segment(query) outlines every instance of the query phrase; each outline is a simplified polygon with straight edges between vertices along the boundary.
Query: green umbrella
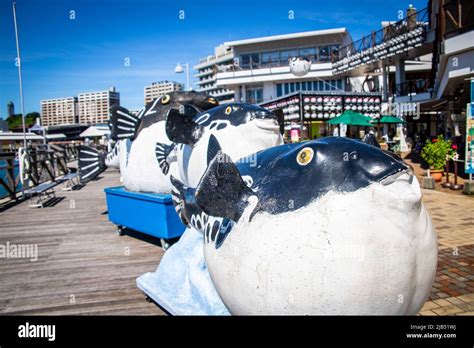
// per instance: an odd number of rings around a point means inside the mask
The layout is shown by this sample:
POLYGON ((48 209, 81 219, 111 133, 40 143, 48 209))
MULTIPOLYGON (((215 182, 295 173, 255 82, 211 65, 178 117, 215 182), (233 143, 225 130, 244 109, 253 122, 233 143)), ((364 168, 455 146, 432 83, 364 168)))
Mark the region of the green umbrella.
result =
POLYGON ((374 126, 371 122, 370 124, 371 118, 355 112, 350 110, 349 110, 338 116, 326 122, 329 124, 334 124, 332 125, 342 124, 358 126, 374 126))
POLYGON ((382 115, 382 117, 378 120, 374 120, 373 123, 388 124, 404 124, 407 122, 403 120, 397 117, 396 117, 389 115, 382 115))

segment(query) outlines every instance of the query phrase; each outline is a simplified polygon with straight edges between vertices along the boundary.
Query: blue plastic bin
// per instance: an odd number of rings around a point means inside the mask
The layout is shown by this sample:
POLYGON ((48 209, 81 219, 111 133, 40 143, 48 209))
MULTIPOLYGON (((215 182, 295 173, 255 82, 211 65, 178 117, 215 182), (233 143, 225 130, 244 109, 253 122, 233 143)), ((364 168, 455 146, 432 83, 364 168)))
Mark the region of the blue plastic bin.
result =
POLYGON ((182 223, 174 209, 171 195, 167 194, 160 194, 133 192, 128 191, 122 186, 118 187, 105 188, 109 220, 120 227, 125 227, 159 238, 168 239, 178 237, 182 235, 186 227, 182 223))

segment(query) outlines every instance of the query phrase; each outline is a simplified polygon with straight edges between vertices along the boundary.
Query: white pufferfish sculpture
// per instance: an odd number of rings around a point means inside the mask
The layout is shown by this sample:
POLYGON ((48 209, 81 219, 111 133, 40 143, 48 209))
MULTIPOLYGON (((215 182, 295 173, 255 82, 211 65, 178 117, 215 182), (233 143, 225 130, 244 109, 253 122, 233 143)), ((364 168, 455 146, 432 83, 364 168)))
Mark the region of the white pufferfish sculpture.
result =
POLYGON ((234 162, 219 149, 196 188, 190 188, 171 177, 176 192, 174 200, 182 217, 205 235, 204 255, 213 282, 225 305, 232 314, 361 315, 414 315, 419 311, 429 296, 435 276, 437 261, 437 239, 431 220, 423 204, 419 184, 410 167, 395 155, 357 141, 336 137, 331 137, 309 142, 281 145, 258 152, 256 165, 246 162, 234 162))

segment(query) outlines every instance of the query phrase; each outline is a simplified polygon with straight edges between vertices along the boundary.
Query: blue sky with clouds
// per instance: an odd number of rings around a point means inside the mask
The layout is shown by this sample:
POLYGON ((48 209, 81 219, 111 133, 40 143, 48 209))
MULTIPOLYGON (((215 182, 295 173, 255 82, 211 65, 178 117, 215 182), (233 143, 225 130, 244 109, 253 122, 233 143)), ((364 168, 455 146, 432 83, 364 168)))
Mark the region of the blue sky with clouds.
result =
MULTIPOLYGON (((177 62, 189 62, 191 66, 197 64, 199 58, 213 53, 214 47, 225 41, 278 34, 341 27, 348 28, 354 40, 380 27, 381 20, 396 20, 398 11, 406 9, 410 3, 420 9, 426 7, 427 0, 406 1, 402 0, 341 0, 259 1, 241 0, 237 1, 197 0, 17 0, 17 15, 19 24, 26 112, 39 111, 41 99, 74 96, 81 92, 103 90, 115 85, 121 95, 121 104, 132 109, 141 107, 143 103, 143 88, 152 82, 167 79, 185 83, 185 74, 178 75, 173 72, 177 62), (179 20, 179 10, 185 10, 185 20, 179 20), (296 17, 292 20, 288 19, 288 13, 292 9, 296 17), (70 11, 75 11, 75 19, 70 19, 70 11), (128 57, 131 65, 126 67, 124 62, 128 57)), ((15 65, 16 50, 11 1, 0 0, 0 117, 5 117, 7 101, 12 100, 15 104, 16 112, 20 112, 17 69, 15 65)))

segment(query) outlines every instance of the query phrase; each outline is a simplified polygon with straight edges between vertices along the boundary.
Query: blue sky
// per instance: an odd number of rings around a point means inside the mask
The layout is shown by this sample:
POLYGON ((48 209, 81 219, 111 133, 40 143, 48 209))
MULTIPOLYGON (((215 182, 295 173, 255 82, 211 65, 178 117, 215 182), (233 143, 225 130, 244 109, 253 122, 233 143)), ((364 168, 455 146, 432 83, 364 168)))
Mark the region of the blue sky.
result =
MULTIPOLYGON (((374 29, 379 29, 381 20, 396 20, 399 9, 404 11, 410 3, 419 9, 426 7, 427 0, 406 1, 402 0, 335 0, 263 1, 131 0, 17 0, 17 15, 19 24, 26 112, 40 111, 40 99, 73 96, 80 92, 103 90, 113 85, 121 94, 121 105, 134 109, 143 105, 143 88, 152 82, 167 79, 185 83, 185 74, 174 74, 174 68, 177 62, 189 62, 191 66, 197 64, 199 58, 213 53, 213 48, 224 41, 271 35, 339 27, 347 27, 355 40, 374 29), (178 19, 180 9, 185 11, 185 20, 178 19), (296 17, 292 20, 288 19, 288 13, 292 9, 296 17), (70 11, 75 11, 75 19, 70 19, 70 11), (128 57, 131 65, 126 67, 124 62, 128 57)), ((15 104, 16 112, 20 112, 18 73, 15 64, 16 51, 11 1, 0 0, 0 117, 6 117, 6 104, 11 99, 15 104)))

